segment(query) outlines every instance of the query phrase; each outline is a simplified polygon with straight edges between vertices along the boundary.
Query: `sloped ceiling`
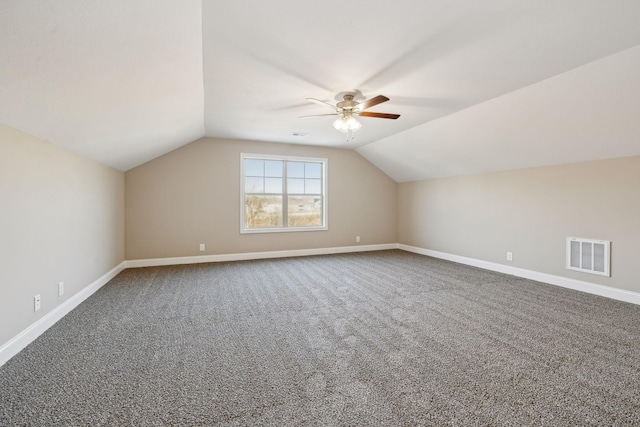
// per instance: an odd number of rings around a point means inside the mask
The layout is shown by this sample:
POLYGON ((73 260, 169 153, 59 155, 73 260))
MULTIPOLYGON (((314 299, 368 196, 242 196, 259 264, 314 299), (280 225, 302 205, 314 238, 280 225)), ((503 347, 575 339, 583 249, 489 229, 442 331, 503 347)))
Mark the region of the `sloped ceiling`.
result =
POLYGON ((204 132, 203 111, 202 10, 200 1, 136 0, 59 0, 53 1, 31 0, 1 0, 0 5, 0 123, 16 128, 121 170, 126 170, 203 136, 204 132))
POLYGON ((0 122, 19 129, 124 171, 203 136, 354 148, 397 181, 403 181, 640 154, 640 76, 640 1, 545 0, 409 0, 392 3, 375 0, 304 2, 293 0, 258 1, 188 0, 59 0, 54 2, 11 0, 0 2, 0 122), (336 103, 345 91, 356 91, 363 99, 383 94, 392 99, 370 110, 402 114, 398 121, 362 118, 363 127, 351 142, 332 128, 332 117, 297 118, 331 111, 305 101, 308 96, 336 103))

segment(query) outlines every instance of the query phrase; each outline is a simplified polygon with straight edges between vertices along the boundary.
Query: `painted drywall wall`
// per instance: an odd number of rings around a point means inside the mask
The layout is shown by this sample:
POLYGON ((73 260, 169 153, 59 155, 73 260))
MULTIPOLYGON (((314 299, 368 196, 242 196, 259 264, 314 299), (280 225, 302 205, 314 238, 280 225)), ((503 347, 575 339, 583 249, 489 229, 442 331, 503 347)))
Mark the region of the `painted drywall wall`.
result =
POLYGON ((9 127, 0 124, 0 346, 5 343, 124 260, 124 173, 115 170, 9 127), (41 294, 41 309, 35 313, 33 299, 36 294, 41 294), (59 281, 64 281, 64 295, 58 298, 57 287, 59 281))
POLYGON ((126 172, 126 259, 140 259, 335 247, 356 245, 355 236, 361 236, 361 245, 396 243, 397 184, 353 150, 286 144, 204 138, 126 172), (240 156, 243 152, 250 153, 328 158, 328 231, 247 234, 240 234, 240 156), (207 251, 199 252, 199 243, 205 243, 207 251))
POLYGON ((399 243, 570 278, 632 291, 640 292, 640 277, 637 265, 640 254, 640 157, 625 158, 466 176, 418 181, 399 184, 398 201, 398 235, 399 243), (565 239, 570 236, 611 241, 611 277, 604 277, 565 269, 565 239), (513 262, 506 262, 506 251, 513 252, 513 262))

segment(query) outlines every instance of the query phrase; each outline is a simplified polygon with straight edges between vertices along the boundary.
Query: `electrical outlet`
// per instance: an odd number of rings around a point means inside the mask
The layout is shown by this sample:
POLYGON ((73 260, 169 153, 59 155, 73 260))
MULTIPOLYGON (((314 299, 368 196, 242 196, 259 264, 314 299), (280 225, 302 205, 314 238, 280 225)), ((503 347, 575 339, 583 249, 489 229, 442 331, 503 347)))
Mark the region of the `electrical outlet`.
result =
POLYGON ((513 253, 511 252, 507 252, 506 255, 507 261, 513 261, 513 253))
POLYGON ((360 236, 356 236, 356 242, 359 243, 360 241, 360 236))
POLYGON ((202 242, 199 246, 199 250, 201 251, 205 251, 205 244, 203 243, 202 242))
POLYGON ((63 296, 64 292, 64 282, 59 282, 58 285, 58 295, 59 297, 63 296))
POLYGON ((38 295, 34 296, 34 311, 38 311, 41 307, 41 298, 39 293, 38 295))

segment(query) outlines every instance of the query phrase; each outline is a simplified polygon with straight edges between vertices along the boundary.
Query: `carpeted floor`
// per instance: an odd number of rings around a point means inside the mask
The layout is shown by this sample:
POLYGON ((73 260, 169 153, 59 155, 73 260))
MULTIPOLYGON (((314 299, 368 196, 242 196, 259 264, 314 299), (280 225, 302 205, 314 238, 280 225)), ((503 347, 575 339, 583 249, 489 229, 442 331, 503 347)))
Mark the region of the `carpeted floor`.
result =
POLYGON ((75 425, 179 425, 234 426, 257 425, 297 426, 528 425, 640 425, 640 307, 518 278, 396 250, 342 255, 133 269, 121 273, 0 369, 0 425, 38 426, 75 425))

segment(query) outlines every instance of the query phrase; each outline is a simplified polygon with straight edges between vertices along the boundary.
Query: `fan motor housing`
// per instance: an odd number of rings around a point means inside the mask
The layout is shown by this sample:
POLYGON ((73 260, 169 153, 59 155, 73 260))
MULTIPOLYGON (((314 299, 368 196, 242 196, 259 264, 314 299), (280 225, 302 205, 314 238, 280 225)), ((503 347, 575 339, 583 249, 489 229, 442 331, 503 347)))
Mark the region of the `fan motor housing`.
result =
POLYGON ((337 107, 344 110, 353 110, 359 103, 355 101, 353 101, 354 96, 352 95, 344 95, 344 101, 339 102, 337 103, 337 107))

